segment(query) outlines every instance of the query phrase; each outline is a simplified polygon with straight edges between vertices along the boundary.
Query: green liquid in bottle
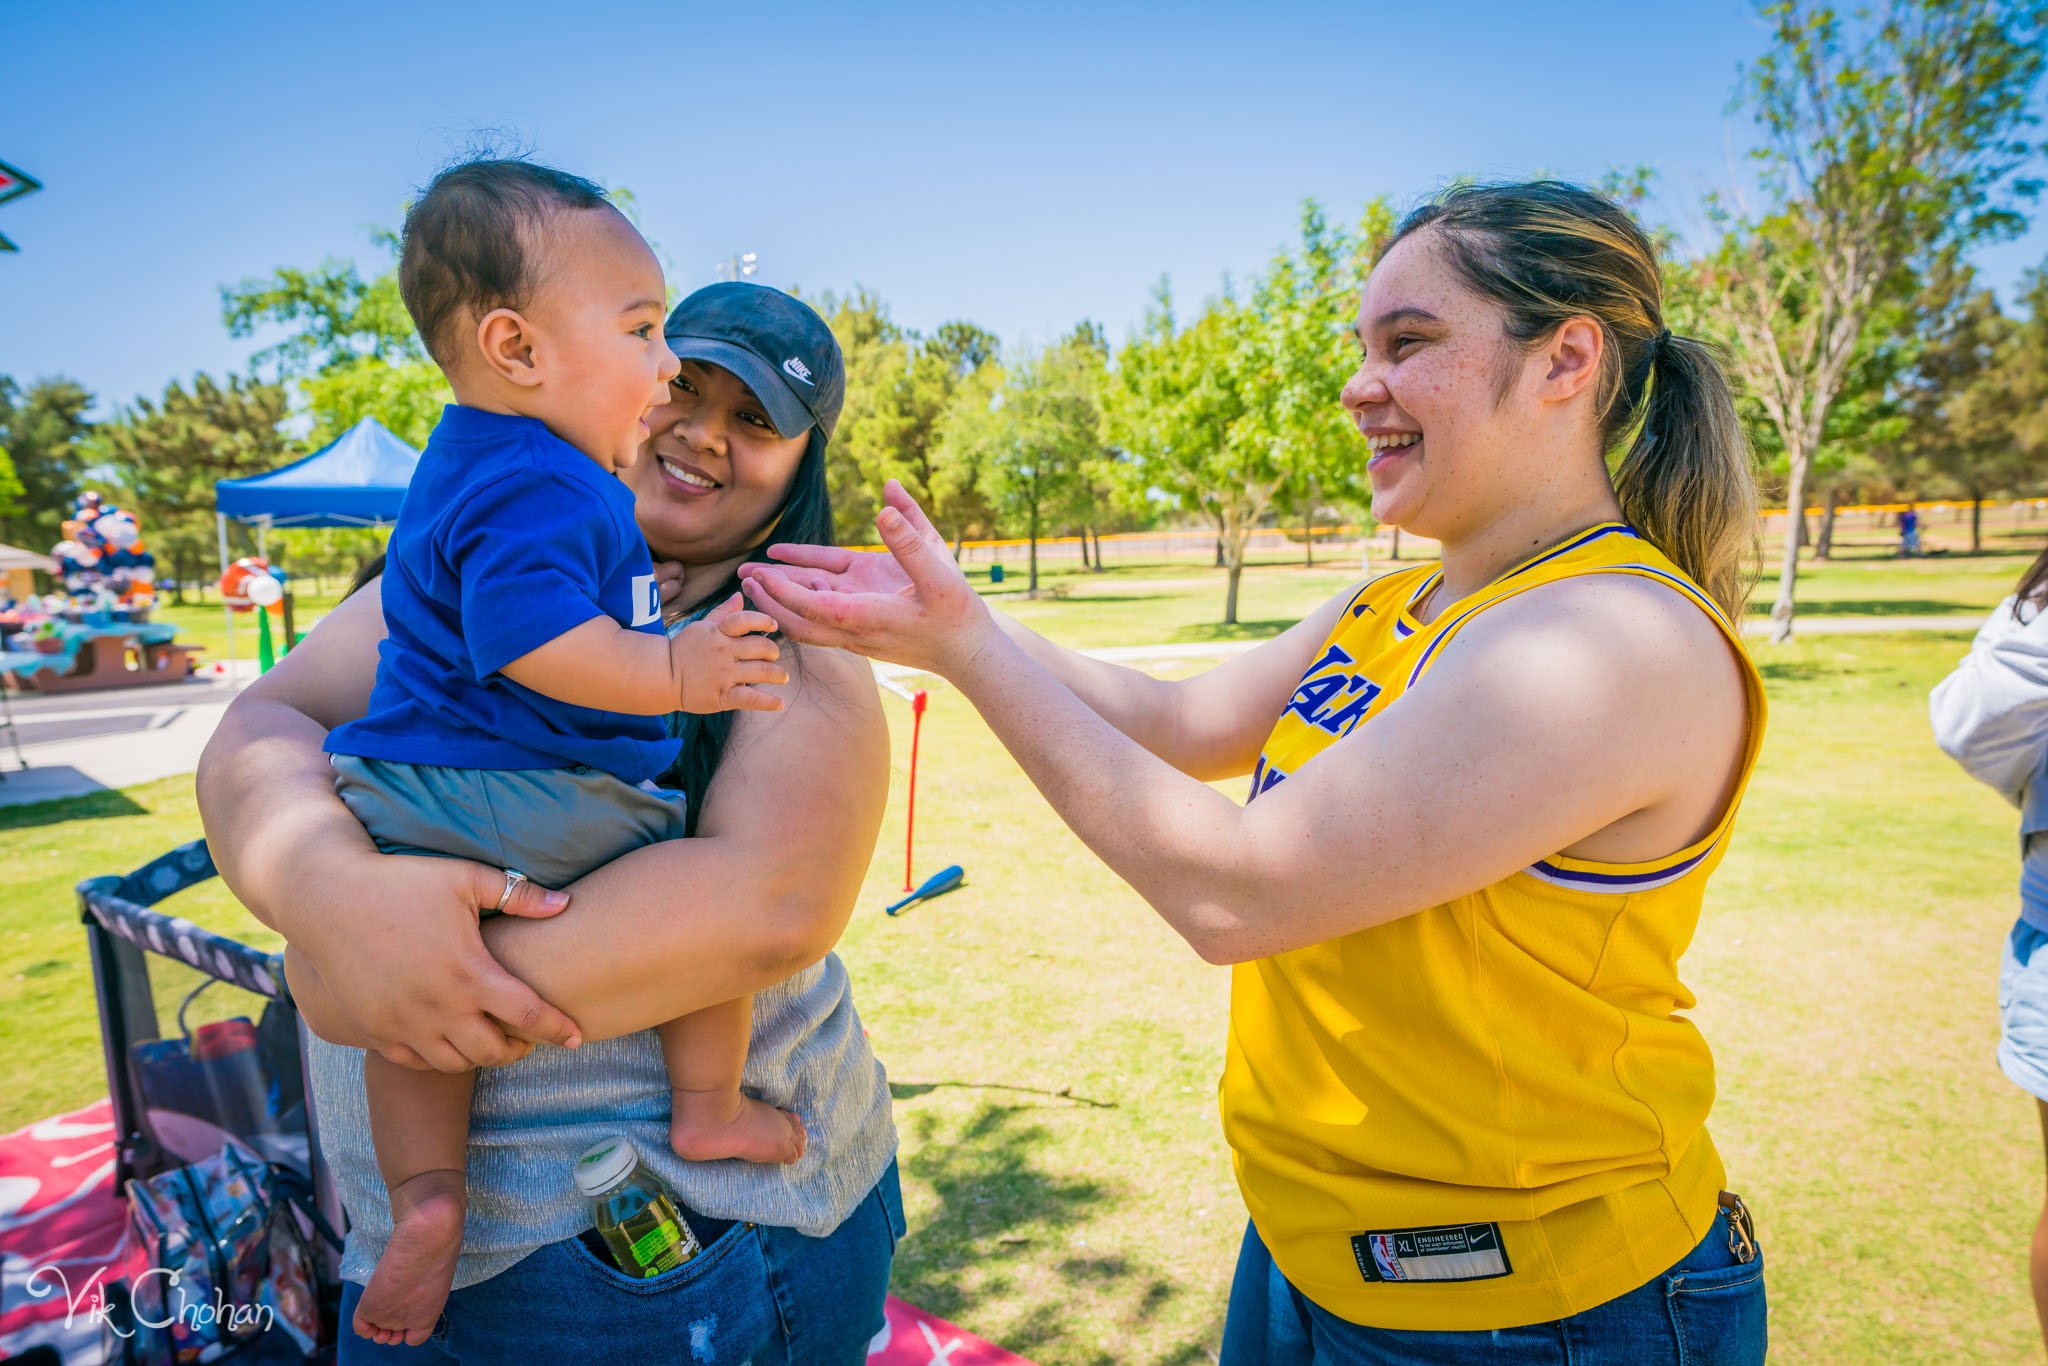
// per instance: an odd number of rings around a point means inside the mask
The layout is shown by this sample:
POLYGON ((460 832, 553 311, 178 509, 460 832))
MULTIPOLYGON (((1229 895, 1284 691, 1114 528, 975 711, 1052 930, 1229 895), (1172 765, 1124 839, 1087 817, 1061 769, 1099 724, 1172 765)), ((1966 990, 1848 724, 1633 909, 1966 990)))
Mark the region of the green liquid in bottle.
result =
POLYGON ((665 1184, 638 1162, 636 1155, 613 1154, 613 1143, 632 1150, 625 1140, 613 1140, 592 1149, 578 1164, 579 1179, 597 1163, 616 1174, 598 1189, 589 1188, 596 1182, 578 1182, 589 1200, 595 1227, 611 1251, 619 1269, 629 1275, 648 1278, 680 1266, 701 1250, 697 1239, 681 1217, 665 1184))

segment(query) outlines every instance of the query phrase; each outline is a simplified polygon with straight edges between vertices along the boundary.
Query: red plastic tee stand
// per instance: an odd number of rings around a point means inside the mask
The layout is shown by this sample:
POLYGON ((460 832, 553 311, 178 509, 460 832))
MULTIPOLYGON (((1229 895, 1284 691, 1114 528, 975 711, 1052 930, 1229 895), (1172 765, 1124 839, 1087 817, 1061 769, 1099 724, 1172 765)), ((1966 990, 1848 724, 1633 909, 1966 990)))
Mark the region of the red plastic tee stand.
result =
POLYGON ((913 890, 913 859, 916 782, 921 721, 928 704, 927 690, 919 689, 912 693, 913 737, 909 771, 909 785, 906 842, 906 866, 903 892, 908 893, 913 890))

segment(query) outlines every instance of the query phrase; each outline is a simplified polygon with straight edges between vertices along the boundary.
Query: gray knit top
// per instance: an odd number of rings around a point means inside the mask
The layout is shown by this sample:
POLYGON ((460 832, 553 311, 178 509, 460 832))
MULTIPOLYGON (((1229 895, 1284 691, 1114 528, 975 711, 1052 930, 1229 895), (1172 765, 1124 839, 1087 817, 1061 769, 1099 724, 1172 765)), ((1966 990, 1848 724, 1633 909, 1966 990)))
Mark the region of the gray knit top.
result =
MULTIPOLYGON (((821 1237, 836 1228, 872 1189, 894 1155, 896 1142, 886 1081, 857 1017, 845 968, 835 954, 754 996, 753 1029, 742 1082, 748 1093, 801 1115, 809 1135, 805 1156, 790 1167, 744 1162, 685 1163, 669 1148, 670 1084, 653 1031, 587 1044, 572 1052, 543 1044, 520 1063, 477 1072, 469 1140, 467 1221, 454 1283, 457 1289, 491 1278, 537 1249, 591 1226, 590 1214, 570 1181, 571 1164, 603 1137, 623 1133, 689 1208, 713 1218, 751 1221, 821 1237)), ((372 1147, 359 1051, 313 1038, 310 1047, 310 1084, 324 1156, 332 1168, 351 1222, 342 1269, 345 1278, 365 1283, 391 1235, 389 1204, 372 1147)))

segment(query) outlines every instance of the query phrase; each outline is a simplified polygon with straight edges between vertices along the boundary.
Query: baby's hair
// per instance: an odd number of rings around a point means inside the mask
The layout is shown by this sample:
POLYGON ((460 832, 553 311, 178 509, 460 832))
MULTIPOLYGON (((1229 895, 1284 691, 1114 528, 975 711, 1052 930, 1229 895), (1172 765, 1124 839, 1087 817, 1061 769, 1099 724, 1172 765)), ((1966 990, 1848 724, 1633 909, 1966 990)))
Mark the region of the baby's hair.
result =
POLYGON ((498 308, 526 308, 536 283, 535 230, 554 212, 610 207, 605 191, 590 180, 523 159, 485 156, 464 159, 439 172, 407 212, 403 226, 399 276, 401 296, 429 353, 446 372, 461 354, 454 331, 465 318, 476 319, 498 308))

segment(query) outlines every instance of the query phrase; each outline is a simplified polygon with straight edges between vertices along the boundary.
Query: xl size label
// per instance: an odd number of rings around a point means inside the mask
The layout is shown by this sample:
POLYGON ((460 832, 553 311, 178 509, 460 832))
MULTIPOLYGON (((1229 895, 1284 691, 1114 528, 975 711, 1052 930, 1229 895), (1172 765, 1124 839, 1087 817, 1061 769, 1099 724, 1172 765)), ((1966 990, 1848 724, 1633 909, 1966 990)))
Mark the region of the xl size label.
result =
POLYGON ((1512 1268, 1506 1255, 1498 1224, 1484 1223, 1365 1232, 1351 1238, 1356 1261, 1365 1280, 1374 1283, 1465 1281, 1497 1278, 1511 1274, 1512 1268))

